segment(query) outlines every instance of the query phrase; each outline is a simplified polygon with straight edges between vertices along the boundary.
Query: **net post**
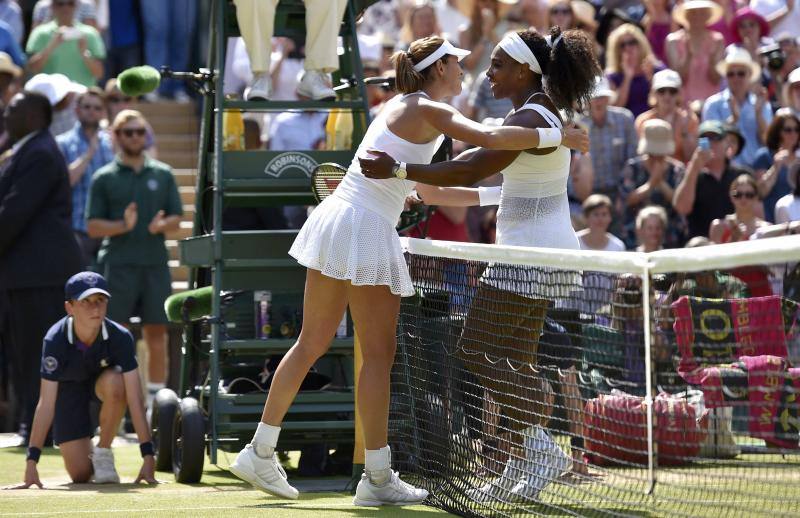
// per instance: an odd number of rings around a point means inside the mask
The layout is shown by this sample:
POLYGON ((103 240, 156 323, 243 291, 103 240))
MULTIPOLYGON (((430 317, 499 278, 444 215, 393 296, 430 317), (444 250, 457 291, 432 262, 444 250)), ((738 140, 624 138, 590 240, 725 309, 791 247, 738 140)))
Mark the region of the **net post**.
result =
POLYGON ((360 373, 363 363, 363 359, 357 332, 354 327, 353 351, 354 350, 354 411, 355 418, 354 421, 354 445, 352 475, 352 480, 359 480, 364 468, 365 458, 364 437, 360 414, 358 410, 359 384, 360 373))
POLYGON ((654 442, 653 432, 655 427, 653 387, 654 380, 653 373, 652 353, 651 348, 652 344, 651 323, 651 279, 650 265, 647 261, 643 266, 642 277, 642 298, 645 356, 644 360, 645 366, 645 376, 646 394, 645 398, 647 430, 648 470, 648 483, 645 494, 649 495, 653 493, 656 482, 655 476, 656 452, 657 446, 654 442))

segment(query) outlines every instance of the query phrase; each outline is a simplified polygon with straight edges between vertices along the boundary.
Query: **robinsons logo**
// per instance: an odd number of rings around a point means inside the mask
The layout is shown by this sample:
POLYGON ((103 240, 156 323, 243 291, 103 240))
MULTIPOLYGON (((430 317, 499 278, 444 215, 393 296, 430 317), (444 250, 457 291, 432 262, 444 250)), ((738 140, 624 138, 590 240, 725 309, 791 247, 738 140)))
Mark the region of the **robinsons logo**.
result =
POLYGON ((317 162, 307 154, 296 152, 287 152, 275 156, 267 165, 264 171, 266 174, 277 178, 282 176, 292 169, 298 169, 308 177, 311 177, 312 172, 317 165, 317 162))

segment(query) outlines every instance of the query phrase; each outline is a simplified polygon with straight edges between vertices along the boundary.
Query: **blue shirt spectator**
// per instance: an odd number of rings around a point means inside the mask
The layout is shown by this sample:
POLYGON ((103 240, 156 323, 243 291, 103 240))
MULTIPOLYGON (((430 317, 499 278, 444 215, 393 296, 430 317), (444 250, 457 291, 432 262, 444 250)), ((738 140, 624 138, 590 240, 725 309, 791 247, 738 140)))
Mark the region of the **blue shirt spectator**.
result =
POLYGON ((24 25, 20 6, 14 0, 0 0, 0 20, 4 21, 10 26, 11 32, 15 40, 18 44, 22 43, 25 33, 24 25))
MULTIPOLYGON (((91 181, 94 172, 112 161, 114 157, 113 147, 109 133, 99 130, 97 134, 98 142, 97 148, 92 156, 84 173, 72 186, 72 225, 74 230, 86 233, 86 221, 84 217, 85 209, 88 198, 91 181)), ((57 137, 57 143, 69 166, 81 157, 86 154, 90 147, 91 143, 82 127, 81 123, 77 122, 73 128, 57 137)))
POLYGON ((594 187, 593 192, 606 194, 615 199, 618 194, 618 189, 622 176, 622 171, 627 161, 636 156, 636 149, 638 140, 635 129, 633 115, 628 109, 614 106, 608 106, 608 101, 603 101, 601 96, 592 100, 591 116, 582 118, 582 123, 588 128, 590 141, 590 153, 594 170, 594 187))
POLYGON ((750 90, 752 82, 761 76, 761 67, 753 61, 748 51, 738 47, 728 51, 724 62, 717 64, 718 72, 727 79, 728 86, 724 90, 709 97, 703 108, 702 121, 716 120, 725 123, 730 123, 738 127, 746 141, 738 157, 738 163, 749 167, 753 165, 758 150, 763 144, 763 137, 773 117, 772 110, 763 89, 758 96, 750 90))
POLYGON ((6 52, 12 59, 17 66, 24 67, 26 63, 27 59, 20 45, 13 34, 11 26, 0 19, 0 51, 6 52))
MULTIPOLYGON (((756 154, 760 147, 758 136, 759 133, 755 107, 757 99, 755 94, 749 93, 745 102, 739 105, 739 115, 736 125, 745 137, 745 144, 739 155, 738 160, 744 165, 753 166, 756 158, 756 154)), ((703 121, 709 120, 728 121, 732 114, 730 106, 732 93, 727 88, 721 92, 710 97, 704 106, 702 116, 703 121)), ((769 103, 765 103, 760 110, 766 124, 770 123, 773 115, 769 103)))

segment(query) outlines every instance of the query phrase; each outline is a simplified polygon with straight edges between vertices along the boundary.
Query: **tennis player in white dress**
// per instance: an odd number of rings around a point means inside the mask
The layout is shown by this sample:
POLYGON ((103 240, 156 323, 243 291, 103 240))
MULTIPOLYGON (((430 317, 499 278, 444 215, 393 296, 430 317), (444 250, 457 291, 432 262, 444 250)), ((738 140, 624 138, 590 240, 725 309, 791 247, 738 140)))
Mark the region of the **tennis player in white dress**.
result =
MULTIPOLYGON (((459 349, 465 364, 491 393, 507 419, 512 445, 523 450, 522 456, 512 455, 500 477, 471 493, 475 499, 495 498, 502 501, 535 499, 545 484, 569 467, 569 459, 539 426, 549 420, 548 383, 536 372, 538 342, 548 305, 555 299, 566 296, 581 283, 580 274, 543 268, 527 268, 490 264, 482 276, 480 288, 469 309, 459 349)), ((569 175, 570 153, 564 146, 551 149, 511 151, 470 150, 452 161, 427 165, 405 165, 406 178, 419 182, 417 190, 425 203, 466 205, 499 203, 496 243, 503 245, 579 249, 579 243, 571 224, 566 190, 569 175), (502 189, 462 189, 457 191, 422 185, 447 186, 470 185, 499 172, 503 175, 502 189)), ((504 124, 559 129, 563 125, 558 109, 570 114, 574 106, 586 106, 600 71, 590 40, 579 31, 562 32, 554 27, 548 39, 531 30, 507 34, 495 49, 486 74, 495 97, 509 97, 515 106, 504 124)), ((391 178, 395 161, 391 154, 370 150, 370 156, 360 160, 363 173, 372 178, 391 178)))
MULTIPOLYGON (((392 469, 388 441, 388 419, 391 369, 394 361, 400 297, 415 293, 394 227, 415 182, 401 178, 402 168, 392 181, 375 181, 362 175, 357 157, 337 190, 315 209, 298 235, 289 253, 307 268, 302 329, 297 342, 284 357, 275 373, 261 421, 252 441, 238 455, 229 470, 265 492, 286 498, 297 498, 299 492, 286 481, 286 476, 275 455, 281 423, 309 369, 327 350, 348 305, 359 336, 363 360, 359 381, 358 409, 362 418, 366 450, 365 472, 357 488, 354 504, 368 506, 422 503, 429 493, 403 482, 392 469)), ((589 143, 586 135, 577 130, 564 132, 554 128, 489 127, 473 122, 440 100, 459 94, 463 73, 458 63, 468 52, 436 36, 414 41, 408 51, 394 55, 397 88, 403 95, 392 100, 370 126, 355 156, 366 156, 366 149, 383 149, 404 162, 429 163, 444 134, 480 146, 496 149, 520 149, 563 143, 582 148, 589 143)))

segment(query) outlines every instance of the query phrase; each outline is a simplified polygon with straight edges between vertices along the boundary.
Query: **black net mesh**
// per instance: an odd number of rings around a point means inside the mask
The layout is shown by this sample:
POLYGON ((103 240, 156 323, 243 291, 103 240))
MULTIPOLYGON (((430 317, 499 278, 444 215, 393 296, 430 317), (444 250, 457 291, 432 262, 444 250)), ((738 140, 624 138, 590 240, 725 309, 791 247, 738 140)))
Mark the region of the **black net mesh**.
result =
POLYGON ((800 457, 798 448, 800 369, 792 367, 797 355, 797 304, 781 294, 791 283, 784 265, 649 276, 527 266, 406 254, 417 295, 403 299, 392 388, 390 439, 395 464, 407 480, 431 491, 430 504, 463 516, 514 516, 526 514, 594 516, 797 516, 800 512, 800 457), (646 402, 648 379, 653 396, 651 427, 646 402), (648 363, 645 355, 648 329, 651 355, 648 363))

